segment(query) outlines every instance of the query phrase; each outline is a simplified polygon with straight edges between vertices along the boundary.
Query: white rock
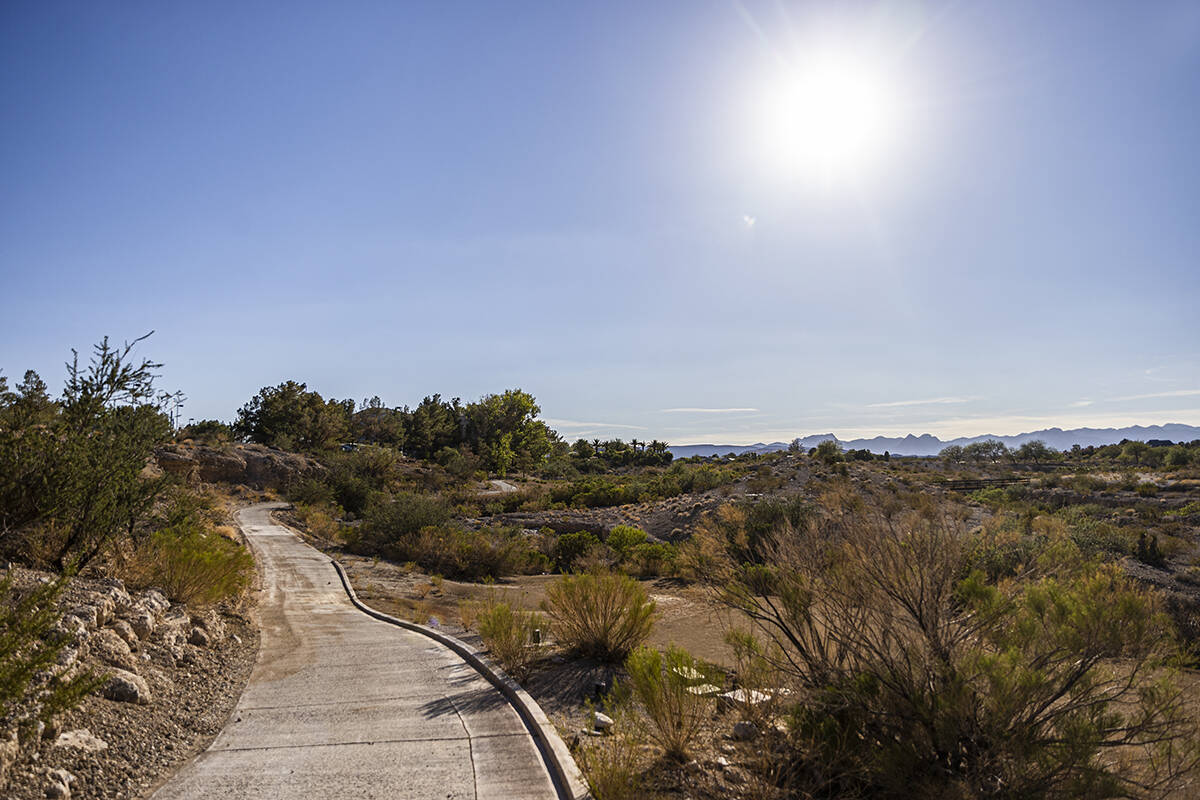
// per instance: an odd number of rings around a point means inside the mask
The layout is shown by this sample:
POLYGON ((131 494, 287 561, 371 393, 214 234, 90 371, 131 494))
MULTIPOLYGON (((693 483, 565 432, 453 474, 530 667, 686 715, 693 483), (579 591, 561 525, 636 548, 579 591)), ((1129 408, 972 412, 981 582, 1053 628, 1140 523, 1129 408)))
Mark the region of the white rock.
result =
POLYGON ((139 645, 139 638, 137 634, 133 629, 129 622, 123 619, 117 619, 109 626, 131 649, 139 645))
POLYGON ((102 663, 128 671, 136 671, 136 661, 127 642, 120 637, 113 629, 104 628, 96 631, 89 639, 88 644, 89 652, 102 663))
POLYGON ((64 747, 80 749, 86 752, 98 752, 104 750, 108 747, 106 742, 96 737, 87 729, 79 729, 61 733, 54 742, 54 747, 64 747))
POLYGON ((613 727, 614 722, 612 718, 600 712, 595 712, 593 716, 593 722, 595 730, 603 732, 609 731, 613 727))
POLYGON ((95 628, 99 623, 99 611, 95 606, 89 605, 84 605, 75 608, 70 611, 68 616, 75 617, 83 621, 87 628, 95 628))
POLYGON ((720 695, 720 702, 724 705, 729 707, 744 706, 754 706, 768 701, 772 698, 766 693, 756 690, 737 689, 720 695))
POLYGON ((152 635, 156 627, 156 620, 154 614, 148 610, 143 609, 139 612, 135 613, 129 617, 128 623, 136 635, 141 639, 146 639, 152 635))
POLYGON ((713 696, 721 693, 720 687, 707 683, 687 687, 687 691, 693 694, 704 696, 713 696))
POLYGON ((170 603, 162 593, 156 590, 152 589, 143 593, 141 600, 144 605, 151 611, 157 615, 161 615, 170 608, 170 603))
POLYGON ((71 796, 71 792, 70 785, 76 782, 75 776, 63 769, 55 769, 47 771, 47 777, 48 781, 45 790, 47 798, 57 798, 60 800, 68 800, 71 796))

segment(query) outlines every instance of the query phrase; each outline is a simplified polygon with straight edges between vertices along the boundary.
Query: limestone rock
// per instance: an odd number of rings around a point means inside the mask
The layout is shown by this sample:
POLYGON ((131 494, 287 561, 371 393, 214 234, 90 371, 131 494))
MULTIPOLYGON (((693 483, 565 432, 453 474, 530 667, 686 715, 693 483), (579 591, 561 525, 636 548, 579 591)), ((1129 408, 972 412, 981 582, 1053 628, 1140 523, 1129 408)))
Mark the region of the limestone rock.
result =
POLYGON ((88 629, 95 629, 99 624, 99 611, 96 606, 90 605, 81 605, 71 610, 68 614, 69 617, 74 617, 80 619, 88 629))
POLYGON ((154 614, 147 610, 143 610, 129 617, 128 624, 139 639, 147 639, 152 635, 156 627, 156 620, 154 614))
POLYGON ((141 598, 142 604, 156 616, 160 616, 170 608, 170 603, 166 597, 159 591, 152 589, 145 592, 141 598))
POLYGON ((103 696, 112 701, 134 703, 144 705, 151 701, 151 694, 147 683, 141 676, 121 669, 113 669, 109 678, 102 689, 103 696))
POLYGON ((125 670, 136 673, 137 669, 137 663, 127 642, 120 637, 113 629, 104 628, 95 632, 88 640, 89 652, 102 663, 125 670))
POLYGON ((108 746, 106 742, 96 737, 88 729, 78 729, 59 734, 54 743, 55 747, 75 748, 87 752, 97 752, 107 749, 108 746))
POLYGON ((123 619, 117 619, 110 626, 111 630, 115 633, 132 649, 139 645, 139 637, 129 622, 123 619))
POLYGON ((612 718, 600 712, 596 712, 593 716, 593 722, 595 730, 602 732, 609 732, 614 723, 612 718))
POLYGON ((60 800, 68 800, 71 796, 71 785, 76 782, 75 776, 63 769, 48 770, 45 793, 48 798, 60 800))
POLYGON ((193 625, 203 629, 211 641, 215 643, 222 641, 226 638, 227 632, 226 626, 219 613, 214 609, 210 608, 203 612, 191 615, 193 625))

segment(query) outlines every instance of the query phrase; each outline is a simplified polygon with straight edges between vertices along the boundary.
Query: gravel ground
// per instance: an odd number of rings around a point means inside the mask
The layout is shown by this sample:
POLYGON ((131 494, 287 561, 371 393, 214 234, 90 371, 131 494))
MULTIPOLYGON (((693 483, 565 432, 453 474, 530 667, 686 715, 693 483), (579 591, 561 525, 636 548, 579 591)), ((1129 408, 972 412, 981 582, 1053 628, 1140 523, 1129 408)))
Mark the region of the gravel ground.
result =
POLYGON ((204 749, 220 731, 239 698, 256 660, 260 637, 251 612, 226 610, 221 616, 228 635, 204 648, 185 644, 185 656, 177 662, 168 648, 152 639, 143 642, 135 654, 141 661, 140 671, 150 688, 153 700, 147 705, 111 701, 94 693, 61 719, 61 732, 84 730, 107 745, 99 751, 56 745, 53 738, 44 738, 36 750, 26 751, 10 772, 8 784, 0 794, 12 800, 45 799, 49 770, 64 769, 77 779, 71 786, 71 798, 144 798, 188 759, 204 749))

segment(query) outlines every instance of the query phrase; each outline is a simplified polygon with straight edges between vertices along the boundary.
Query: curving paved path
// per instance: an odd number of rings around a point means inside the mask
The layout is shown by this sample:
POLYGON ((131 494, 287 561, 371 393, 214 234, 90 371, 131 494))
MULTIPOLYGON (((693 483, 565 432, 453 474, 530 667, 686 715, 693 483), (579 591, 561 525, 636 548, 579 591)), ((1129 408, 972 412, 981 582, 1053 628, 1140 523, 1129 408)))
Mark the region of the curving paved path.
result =
POLYGON ((558 797, 542 758, 517 713, 501 693, 452 651, 424 636, 369 617, 352 606, 329 559, 270 518, 270 511, 283 504, 261 504, 239 511, 239 521, 257 557, 264 581, 258 610, 262 627, 262 646, 254 672, 231 718, 208 750, 180 770, 153 795, 153 800, 352 797, 397 800, 508 800, 558 797))

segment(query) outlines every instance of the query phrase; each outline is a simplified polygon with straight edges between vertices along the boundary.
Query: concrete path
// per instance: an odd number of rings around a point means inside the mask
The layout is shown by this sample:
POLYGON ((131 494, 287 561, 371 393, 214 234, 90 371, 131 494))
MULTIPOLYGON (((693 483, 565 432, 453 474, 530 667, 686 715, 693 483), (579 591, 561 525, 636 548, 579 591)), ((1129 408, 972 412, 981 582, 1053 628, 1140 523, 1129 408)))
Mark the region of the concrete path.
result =
POLYGON ((254 550, 264 578, 259 610, 263 640, 257 664, 232 718, 207 751, 183 768, 153 795, 153 800, 191 800, 195 798, 376 798, 392 800, 505 800, 559 797, 533 739, 504 696, 452 651, 424 636, 369 617, 352 606, 328 558, 270 519, 269 512, 280 505, 262 504, 239 511, 239 521, 254 550))

